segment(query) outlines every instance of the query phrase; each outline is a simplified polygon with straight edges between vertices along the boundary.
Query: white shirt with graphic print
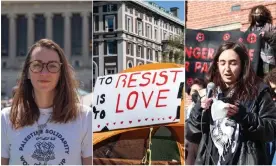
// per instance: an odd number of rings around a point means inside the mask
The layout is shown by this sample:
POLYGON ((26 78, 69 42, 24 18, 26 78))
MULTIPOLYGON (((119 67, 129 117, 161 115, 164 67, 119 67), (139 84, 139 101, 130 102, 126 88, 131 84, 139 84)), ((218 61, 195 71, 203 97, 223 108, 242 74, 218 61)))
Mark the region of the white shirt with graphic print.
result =
POLYGON ((36 165, 40 164, 55 165, 81 165, 82 163, 81 158, 84 158, 92 156, 92 109, 87 106, 80 105, 81 113, 76 120, 65 124, 59 123, 52 123, 48 122, 46 127, 39 132, 38 129, 38 124, 44 124, 48 120, 54 108, 40 109, 40 116, 39 121, 31 126, 27 126, 16 130, 12 129, 9 117, 11 107, 1 110, 1 157, 9 158, 9 165, 36 165))

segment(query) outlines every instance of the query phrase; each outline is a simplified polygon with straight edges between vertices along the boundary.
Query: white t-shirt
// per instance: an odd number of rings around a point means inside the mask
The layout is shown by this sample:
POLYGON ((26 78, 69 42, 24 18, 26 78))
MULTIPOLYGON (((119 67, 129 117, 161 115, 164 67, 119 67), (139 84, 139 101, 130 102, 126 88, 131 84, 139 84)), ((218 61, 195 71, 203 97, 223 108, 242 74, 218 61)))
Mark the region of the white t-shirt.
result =
POLYGON ((40 109, 40 117, 38 123, 34 123, 32 126, 28 126, 16 130, 12 129, 9 117, 11 107, 6 108, 1 111, 1 157, 9 158, 9 165, 27 165, 25 164, 33 165, 41 164, 56 165, 82 165, 81 158, 84 158, 92 156, 92 109, 87 106, 80 105, 81 113, 79 117, 74 121, 65 124, 59 123, 50 123, 49 121, 39 136, 38 128, 38 124, 45 124, 54 108, 40 109))

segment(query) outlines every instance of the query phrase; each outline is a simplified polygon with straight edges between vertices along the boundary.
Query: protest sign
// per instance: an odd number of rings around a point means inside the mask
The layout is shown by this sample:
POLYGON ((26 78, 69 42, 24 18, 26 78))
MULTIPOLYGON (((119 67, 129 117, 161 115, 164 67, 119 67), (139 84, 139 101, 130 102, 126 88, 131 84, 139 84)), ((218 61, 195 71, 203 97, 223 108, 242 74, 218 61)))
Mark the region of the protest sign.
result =
POLYGON ((117 129, 151 125, 178 122, 180 117, 180 107, 185 75, 185 68, 172 68, 170 69, 166 69, 143 71, 103 76, 98 77, 93 95, 93 132, 111 130, 117 129))
POLYGON ((248 54, 251 60, 253 68, 258 75, 261 75, 260 71, 258 71, 260 63, 259 59, 260 51, 260 38, 258 34, 253 32, 229 31, 213 31, 195 30, 187 29, 185 37, 185 57, 186 81, 188 85, 192 84, 194 78, 204 78, 206 73, 207 73, 213 59, 218 48, 223 42, 230 41, 237 41, 242 43, 246 46, 248 50, 248 54))

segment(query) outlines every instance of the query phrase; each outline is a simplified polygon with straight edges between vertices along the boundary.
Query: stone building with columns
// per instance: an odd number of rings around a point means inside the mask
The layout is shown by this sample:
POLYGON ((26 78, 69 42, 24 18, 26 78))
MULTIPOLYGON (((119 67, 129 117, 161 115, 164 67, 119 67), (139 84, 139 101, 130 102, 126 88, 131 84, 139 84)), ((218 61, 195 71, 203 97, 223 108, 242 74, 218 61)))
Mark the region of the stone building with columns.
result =
POLYGON ((86 1, 31 1, 27 2, 21 1, 2 1, 1 22, 1 29, 2 33, 1 40, 1 91, 1 96, 11 96, 12 87, 16 85, 16 81, 19 75, 29 47, 42 38, 48 38, 53 40, 61 46, 65 52, 65 54, 69 61, 76 71, 77 78, 80 82, 81 88, 92 92, 92 2, 86 1))
POLYGON ((165 40, 183 35, 184 29, 184 21, 181 21, 178 16, 178 7, 172 8, 168 11, 152 2, 134 1, 95 1, 93 4, 93 82, 95 82, 97 77, 108 74, 115 74, 125 69, 144 64, 161 62, 163 57, 162 54, 164 48, 163 44, 165 40))

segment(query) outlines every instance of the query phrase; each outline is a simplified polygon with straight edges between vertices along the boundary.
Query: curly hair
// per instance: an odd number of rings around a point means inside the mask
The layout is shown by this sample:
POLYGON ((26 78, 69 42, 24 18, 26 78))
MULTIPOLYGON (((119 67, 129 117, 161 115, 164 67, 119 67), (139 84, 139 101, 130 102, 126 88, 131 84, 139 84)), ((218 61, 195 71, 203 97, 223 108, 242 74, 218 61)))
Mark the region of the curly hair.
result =
POLYGON ((264 81, 265 83, 269 85, 270 82, 274 84, 276 84, 276 68, 275 68, 272 70, 265 76, 264 81))
POLYGON ((248 17, 250 25, 250 29, 251 28, 256 24, 256 20, 255 19, 254 14, 257 9, 259 9, 263 15, 267 18, 266 21, 266 23, 268 23, 272 24, 272 16, 270 10, 266 8, 266 7, 262 5, 258 5, 258 6, 253 7, 250 12, 248 17))
POLYGON ((66 123, 69 121, 75 120, 79 114, 79 110, 77 106, 79 100, 77 94, 78 83, 75 78, 75 74, 72 67, 69 63, 65 56, 63 51, 60 46, 51 40, 47 39, 41 39, 32 46, 29 51, 25 60, 23 68, 19 82, 18 87, 15 94, 11 108, 10 118, 13 128, 18 129, 30 125, 34 124, 39 118, 40 114, 39 109, 32 94, 33 92, 33 87, 31 82, 28 78, 29 61, 30 62, 33 50, 38 47, 43 47, 57 52, 62 64, 60 73, 60 77, 56 89, 57 91, 54 98, 53 113, 51 121, 58 123, 66 123))

